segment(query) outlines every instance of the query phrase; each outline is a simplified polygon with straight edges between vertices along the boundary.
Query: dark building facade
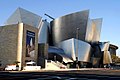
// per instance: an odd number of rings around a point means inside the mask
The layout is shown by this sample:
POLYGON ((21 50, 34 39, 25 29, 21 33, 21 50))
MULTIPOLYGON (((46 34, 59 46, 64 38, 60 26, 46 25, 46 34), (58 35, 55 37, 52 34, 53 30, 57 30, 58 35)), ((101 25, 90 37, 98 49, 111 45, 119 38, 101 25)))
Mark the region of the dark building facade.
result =
POLYGON ((109 50, 110 52, 110 54, 116 55, 116 50, 119 48, 115 45, 110 44, 109 50))

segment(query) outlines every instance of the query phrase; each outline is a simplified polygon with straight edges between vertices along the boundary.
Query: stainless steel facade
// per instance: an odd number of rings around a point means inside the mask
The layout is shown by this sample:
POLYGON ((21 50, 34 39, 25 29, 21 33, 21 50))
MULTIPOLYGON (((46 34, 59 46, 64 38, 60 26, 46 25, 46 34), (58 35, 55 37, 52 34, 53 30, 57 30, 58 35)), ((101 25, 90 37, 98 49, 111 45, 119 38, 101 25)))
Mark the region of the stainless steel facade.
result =
POLYGON ((82 11, 66 15, 56 19, 51 22, 52 36, 53 41, 53 45, 56 45, 60 42, 68 39, 75 38, 76 38, 77 27, 78 29, 79 27, 78 35, 79 33, 78 39, 81 40, 85 41, 86 32, 88 19, 89 14, 89 10, 84 10, 86 11, 82 11))
POLYGON ((100 38, 101 29, 102 23, 102 18, 97 18, 99 19, 88 19, 88 23, 86 33, 85 41, 92 42, 92 43, 99 42, 100 38))
POLYGON ((50 46, 48 50, 48 53, 53 55, 48 56, 50 57, 53 57, 53 59, 55 55, 56 57, 56 59, 65 63, 72 62, 74 61, 72 60, 71 60, 69 56, 65 54, 64 50, 60 48, 56 47, 50 46), (63 60, 60 60, 60 58, 61 56, 62 58, 61 59, 63 60), (59 55, 59 56, 58 57, 58 55, 59 55))
POLYGON ((38 43, 48 43, 49 31, 49 23, 47 21, 43 20, 42 21, 39 26, 38 29, 39 30, 38 35, 38 43))
POLYGON ((5 23, 5 25, 16 24, 20 23, 24 23, 30 25, 34 27, 38 27, 40 22, 41 22, 42 18, 41 16, 40 18, 40 16, 33 13, 22 8, 17 8, 17 9, 8 19, 5 23))
MULTIPOLYGON (((109 42, 99 42, 100 40, 100 36, 102 23, 102 19, 100 18, 94 19, 90 19, 89 16, 89 10, 85 10, 83 11, 77 12, 60 17, 56 19, 55 19, 49 23, 45 20, 42 20, 42 17, 39 16, 35 14, 21 8, 18 8, 8 19, 5 24, 7 25, 12 24, 24 23, 32 26, 33 27, 37 27, 38 31, 38 39, 36 39, 40 45, 47 44, 45 49, 46 51, 45 53, 49 58, 48 54, 57 55, 59 55, 60 58, 62 58, 63 62, 67 63, 71 62, 75 63, 73 62, 77 61, 76 58, 77 57, 79 62, 91 63, 92 61, 93 65, 105 64, 108 64, 112 62, 111 59, 110 53, 113 46, 110 47, 109 42), (55 46, 53 47, 51 47, 51 46, 55 46), (50 46, 49 48, 49 44, 50 46), (56 47, 58 48, 55 48, 56 47)), ((39 52, 41 55, 44 50, 42 46, 40 47, 38 52, 39 52)), ((41 60, 45 61, 46 58, 42 56, 40 57, 38 57, 40 61, 38 62, 41 62, 41 60)), ((114 51, 116 49, 118 49, 114 47, 114 51)), ((113 50, 112 51, 113 53, 113 50)))
POLYGON ((17 9, 8 19, 5 23, 6 25, 11 24, 13 24, 22 23, 20 22, 25 23, 34 27, 37 27, 39 29, 38 36, 38 43, 48 43, 48 32, 49 24, 46 20, 42 20, 42 16, 41 18, 40 16, 26 10, 21 8, 17 8, 17 9))
POLYGON ((100 45, 101 51, 108 51, 109 47, 110 43, 109 45, 109 42, 101 42, 100 45))
POLYGON ((104 51, 103 62, 103 64, 108 64, 112 63, 112 61, 111 56, 109 51, 104 51))
POLYGON ((102 42, 100 45, 101 50, 103 53, 103 64, 108 64, 112 63, 112 59, 109 51, 109 46, 110 46, 109 42, 102 42))
POLYGON ((56 44, 60 42, 71 38, 77 38, 76 35, 77 37, 77 34, 78 34, 78 38, 80 40, 86 41, 89 42, 98 42, 100 40, 100 36, 102 23, 102 18, 94 19, 89 19, 89 10, 85 10, 85 11, 78 12, 66 15, 56 19, 51 22, 52 32, 53 45, 58 45, 56 44), (78 32, 78 33, 77 33, 77 29, 79 29, 78 32))
POLYGON ((93 35, 92 42, 99 42, 100 40, 100 36, 102 23, 102 18, 97 18, 99 19, 92 19, 92 31, 93 35))
POLYGON ((87 43, 83 41, 72 38, 73 39, 70 39, 63 41, 58 44, 58 47, 62 48, 67 56, 69 56, 71 60, 72 60, 76 61, 76 57, 78 57, 78 61, 86 62, 90 62, 90 55, 91 57, 90 52, 91 48, 90 44, 87 43))

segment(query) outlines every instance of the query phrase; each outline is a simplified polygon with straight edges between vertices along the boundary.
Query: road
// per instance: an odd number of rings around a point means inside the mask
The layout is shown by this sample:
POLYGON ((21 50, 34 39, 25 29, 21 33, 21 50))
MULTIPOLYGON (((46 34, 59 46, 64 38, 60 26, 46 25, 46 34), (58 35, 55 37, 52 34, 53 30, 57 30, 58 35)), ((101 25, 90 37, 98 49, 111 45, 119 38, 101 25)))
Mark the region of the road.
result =
POLYGON ((120 70, 104 70, 100 69, 99 71, 99 69, 97 70, 91 69, 93 70, 70 70, 66 71, 68 70, 58 71, 49 70, 33 71, 8 71, 10 72, 6 71, 0 72, 0 80, 19 80, 17 79, 22 80, 120 80, 120 70))

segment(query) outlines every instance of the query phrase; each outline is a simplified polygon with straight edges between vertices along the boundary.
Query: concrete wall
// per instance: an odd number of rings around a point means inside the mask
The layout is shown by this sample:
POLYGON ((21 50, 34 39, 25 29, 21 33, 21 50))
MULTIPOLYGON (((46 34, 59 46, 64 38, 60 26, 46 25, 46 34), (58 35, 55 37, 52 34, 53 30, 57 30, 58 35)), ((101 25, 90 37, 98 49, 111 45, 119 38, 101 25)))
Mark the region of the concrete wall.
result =
POLYGON ((41 66, 41 68, 45 68, 46 62, 44 61, 48 59, 48 46, 49 48, 48 44, 38 44, 38 61, 37 65, 41 66))
POLYGON ((19 65, 21 67, 25 65, 25 60, 32 60, 37 61, 38 41, 38 29, 34 27, 21 23, 17 24, 2 26, 0 28, 0 60, 2 64, 3 67, 6 67, 4 66, 8 64, 12 64, 16 61, 19 61, 20 62, 19 65), (34 58, 28 57, 26 57, 26 32, 27 30, 33 32, 35 32, 35 56, 34 58))
POLYGON ((13 64, 17 59, 16 55, 17 57, 17 47, 18 33, 18 25, 14 24, 15 25, 8 25, 0 27, 0 60, 2 64, 2 66, 5 66, 7 64, 13 64))
POLYGON ((37 58, 38 50, 38 29, 28 25, 24 24, 23 27, 24 25, 23 36, 23 41, 22 45, 23 43, 22 47, 23 45, 22 52, 23 56, 22 54, 23 60, 22 58, 23 62, 23 65, 25 65, 25 60, 29 60, 27 61, 31 60, 35 60, 33 61, 37 62, 37 58), (27 30, 33 32, 35 32, 35 57, 34 58, 28 57, 26 57, 26 32, 27 30))

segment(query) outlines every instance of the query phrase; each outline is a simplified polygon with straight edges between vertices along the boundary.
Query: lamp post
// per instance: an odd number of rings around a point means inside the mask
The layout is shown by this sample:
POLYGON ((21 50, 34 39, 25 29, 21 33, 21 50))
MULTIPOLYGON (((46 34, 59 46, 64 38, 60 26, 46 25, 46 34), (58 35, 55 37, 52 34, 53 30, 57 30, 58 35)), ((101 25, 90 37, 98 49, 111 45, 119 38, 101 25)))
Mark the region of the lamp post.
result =
POLYGON ((76 45, 76 68, 79 68, 78 61, 78 45, 79 33, 79 28, 77 28, 76 35, 77 42, 76 45))
POLYGON ((54 57, 54 61, 57 62, 56 58, 56 54, 54 57))

